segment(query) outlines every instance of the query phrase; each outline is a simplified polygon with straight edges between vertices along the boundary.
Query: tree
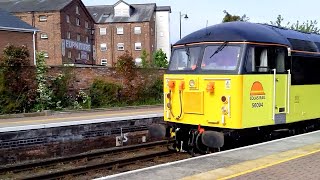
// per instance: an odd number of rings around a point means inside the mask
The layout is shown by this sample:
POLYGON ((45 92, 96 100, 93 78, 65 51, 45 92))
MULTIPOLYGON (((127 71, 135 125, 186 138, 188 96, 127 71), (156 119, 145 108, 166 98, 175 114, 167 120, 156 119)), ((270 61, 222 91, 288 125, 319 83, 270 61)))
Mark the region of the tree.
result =
POLYGON ((134 60, 133 62, 133 58, 130 54, 129 51, 124 51, 126 52, 122 55, 118 57, 118 60, 116 64, 116 69, 117 73, 121 75, 123 78, 126 84, 130 82, 135 78, 136 72, 135 68, 136 68, 134 60))
POLYGON ((29 111, 32 107, 32 102, 35 97, 35 93, 34 88, 35 84, 33 80, 35 73, 33 68, 28 67, 30 63, 29 52, 26 46, 21 46, 7 45, 3 51, 3 55, 1 63, 0 76, 0 113, 17 113, 29 111))
POLYGON ((134 80, 137 74, 135 63, 132 56, 130 55, 129 51, 124 51, 126 52, 122 55, 118 57, 118 60, 116 64, 116 71, 122 78, 123 79, 122 84, 123 89, 121 90, 121 94, 122 98, 125 98, 125 101, 130 102, 134 101, 136 99, 138 92, 136 91, 138 91, 134 86, 135 84, 133 80, 134 80))
POLYGON ((148 68, 150 64, 150 60, 149 62, 148 57, 149 55, 145 49, 144 49, 142 52, 141 56, 140 57, 142 61, 142 67, 144 68, 148 68))
POLYGON ((318 34, 320 33, 320 29, 317 27, 315 26, 319 23, 315 20, 307 20, 307 21, 302 23, 301 25, 299 21, 298 21, 295 23, 291 25, 290 29, 296 30, 309 33, 314 33, 318 34))
POLYGON ((160 68, 166 68, 168 67, 168 63, 166 53, 164 53, 162 49, 157 50, 154 54, 154 66, 160 68))
POLYGON ((299 31, 309 33, 315 33, 319 34, 320 33, 320 29, 317 27, 316 27, 318 23, 316 20, 307 20, 307 21, 302 23, 302 25, 298 20, 297 22, 292 24, 289 22, 287 22, 285 26, 283 23, 284 23, 284 18, 280 15, 278 15, 277 20, 273 22, 274 21, 270 21, 270 24, 275 26, 285 28, 299 31))
POLYGON ((225 22, 240 21, 245 21, 245 22, 249 21, 249 19, 245 14, 240 17, 241 16, 236 15, 232 15, 225 10, 223 11, 225 14, 225 15, 222 21, 223 23, 225 22))
POLYGON ((52 104, 52 90, 48 87, 47 80, 47 73, 48 67, 46 66, 44 54, 41 52, 36 54, 36 59, 37 63, 36 70, 37 92, 36 104, 35 107, 37 111, 41 111, 50 109, 50 107, 52 104))

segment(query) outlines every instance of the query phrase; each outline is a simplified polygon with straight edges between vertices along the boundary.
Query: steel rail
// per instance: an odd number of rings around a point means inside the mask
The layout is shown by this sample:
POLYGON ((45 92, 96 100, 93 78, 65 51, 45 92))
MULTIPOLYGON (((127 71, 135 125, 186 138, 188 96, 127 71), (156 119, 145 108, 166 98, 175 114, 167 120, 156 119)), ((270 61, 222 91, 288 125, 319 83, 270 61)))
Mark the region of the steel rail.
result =
POLYGON ((170 142, 171 141, 165 140, 161 141, 159 141, 141 144, 119 147, 111 148, 95 152, 86 153, 82 154, 74 155, 66 157, 50 159, 42 161, 33 162, 27 163, 0 167, 0 174, 2 174, 8 172, 20 172, 32 169, 39 167, 46 167, 51 166, 58 163, 62 163, 69 162, 85 158, 95 158, 109 154, 116 153, 118 153, 130 150, 134 150, 142 148, 146 148, 159 145, 163 145, 170 142))
POLYGON ((153 159, 154 159, 160 156, 164 156, 176 153, 176 152, 165 150, 166 151, 162 151, 155 153, 151 153, 146 155, 142 155, 125 159, 115 160, 107 162, 91 165, 83 166, 76 168, 65 170, 54 172, 49 173, 41 175, 37 175, 30 177, 22 178, 25 180, 52 179, 62 178, 68 175, 74 175, 72 176, 84 174, 89 171, 103 169, 107 169, 111 168, 115 166, 123 166, 135 163, 138 161, 153 159))

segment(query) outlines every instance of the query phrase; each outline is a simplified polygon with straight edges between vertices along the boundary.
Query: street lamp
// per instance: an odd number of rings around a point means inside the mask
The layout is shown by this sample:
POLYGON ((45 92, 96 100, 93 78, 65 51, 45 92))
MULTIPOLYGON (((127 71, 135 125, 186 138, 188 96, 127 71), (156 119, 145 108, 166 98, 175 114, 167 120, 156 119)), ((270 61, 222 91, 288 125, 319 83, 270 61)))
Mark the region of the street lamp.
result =
POLYGON ((94 47, 95 33, 95 29, 93 25, 91 25, 91 26, 88 30, 90 31, 91 39, 91 52, 92 58, 91 56, 92 60, 91 58, 92 67, 94 64, 94 50, 93 45, 94 47))
POLYGON ((186 14, 182 14, 180 10, 179 14, 180 16, 179 15, 180 21, 180 40, 181 38, 181 19, 183 15, 184 17, 184 19, 188 19, 188 15, 186 14))

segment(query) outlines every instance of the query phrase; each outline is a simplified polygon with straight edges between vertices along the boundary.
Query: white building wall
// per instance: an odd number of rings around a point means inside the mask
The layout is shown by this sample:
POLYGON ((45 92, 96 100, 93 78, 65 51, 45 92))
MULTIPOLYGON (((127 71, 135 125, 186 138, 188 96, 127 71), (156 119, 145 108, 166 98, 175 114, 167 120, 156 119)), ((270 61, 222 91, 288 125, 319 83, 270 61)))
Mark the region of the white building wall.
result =
POLYGON ((161 49, 166 53, 168 60, 169 61, 171 54, 170 35, 170 12, 168 11, 156 11, 156 50, 161 49))
POLYGON ((121 2, 115 6, 114 9, 114 13, 115 11, 114 16, 117 17, 130 17, 130 7, 126 4, 122 2, 121 2))

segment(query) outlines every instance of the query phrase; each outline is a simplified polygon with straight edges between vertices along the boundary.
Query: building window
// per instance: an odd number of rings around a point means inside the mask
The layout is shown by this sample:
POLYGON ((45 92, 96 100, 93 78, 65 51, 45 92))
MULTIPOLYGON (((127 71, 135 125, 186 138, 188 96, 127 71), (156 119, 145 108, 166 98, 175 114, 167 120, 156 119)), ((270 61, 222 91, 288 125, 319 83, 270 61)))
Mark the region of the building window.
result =
POLYGON ((106 43, 102 43, 101 45, 100 43, 100 50, 102 51, 106 51, 107 49, 107 44, 106 43))
POLYGON ((141 50, 142 49, 141 44, 142 43, 135 43, 135 50, 141 50))
POLYGON ((124 34, 124 32, 123 27, 117 27, 117 34, 120 35, 124 34))
POLYGON ((140 58, 136 58, 135 61, 136 66, 142 66, 142 59, 140 58))
POLYGON ((71 33, 69 32, 67 32, 67 39, 71 39, 71 33))
POLYGON ((85 21, 85 28, 88 29, 89 28, 89 24, 88 21, 85 21))
POLYGON ((76 25, 79 26, 80 26, 80 19, 78 18, 76 18, 76 25))
POLYGON ((88 53, 87 56, 87 60, 90 60, 90 57, 88 53))
POLYGON ((68 58, 72 58, 72 54, 71 51, 68 51, 68 58))
POLYGON ((117 46, 117 50, 122 51, 124 51, 124 43, 118 43, 117 46))
POLYGON ((68 15, 66 15, 66 19, 67 23, 70 23, 70 16, 68 15))
POLYGON ((48 21, 47 20, 47 16, 43 15, 40 15, 39 17, 39 21, 42 22, 48 21))
POLYGON ((107 59, 101 59, 101 65, 107 66, 108 62, 107 64, 107 59))
POLYGON ((106 35, 106 30, 107 32, 106 28, 100 28, 100 35, 106 35))
POLYGON ((81 59, 81 54, 82 53, 78 52, 78 56, 77 59, 81 59))
POLYGON ((89 43, 89 38, 90 37, 86 36, 86 43, 89 43))
POLYGON ((141 34, 141 27, 134 27, 134 34, 141 34))
POLYGON ((48 35, 46 33, 42 33, 40 36, 41 39, 48 39, 48 35))
POLYGON ((76 14, 80 15, 79 10, 79 6, 76 6, 76 14))
POLYGON ((81 35, 79 34, 77 34, 77 41, 81 41, 81 35))
POLYGON ((47 52, 43 52, 44 57, 46 58, 50 57, 49 56, 47 52))

